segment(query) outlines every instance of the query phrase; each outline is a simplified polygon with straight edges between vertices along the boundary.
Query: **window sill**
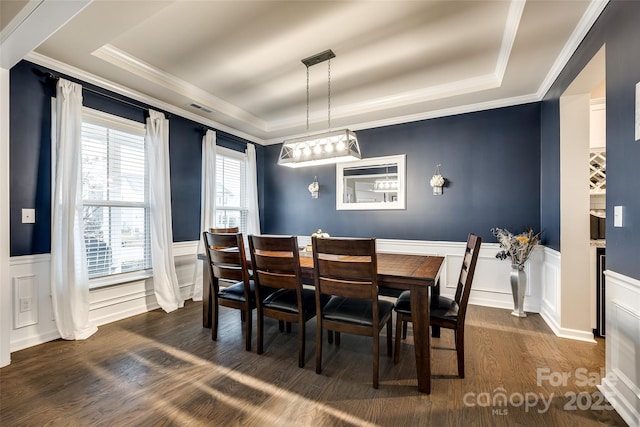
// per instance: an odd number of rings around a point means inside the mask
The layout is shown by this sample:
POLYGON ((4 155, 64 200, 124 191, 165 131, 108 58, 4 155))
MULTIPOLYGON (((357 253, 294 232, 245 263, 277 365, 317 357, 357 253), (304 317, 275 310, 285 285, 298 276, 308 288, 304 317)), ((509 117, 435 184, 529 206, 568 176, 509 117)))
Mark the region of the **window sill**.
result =
POLYGON ((153 272, 150 268, 149 270, 145 270, 128 273, 117 274, 98 278, 89 280, 89 289, 92 290, 121 284, 140 280, 144 280, 153 277, 153 272))

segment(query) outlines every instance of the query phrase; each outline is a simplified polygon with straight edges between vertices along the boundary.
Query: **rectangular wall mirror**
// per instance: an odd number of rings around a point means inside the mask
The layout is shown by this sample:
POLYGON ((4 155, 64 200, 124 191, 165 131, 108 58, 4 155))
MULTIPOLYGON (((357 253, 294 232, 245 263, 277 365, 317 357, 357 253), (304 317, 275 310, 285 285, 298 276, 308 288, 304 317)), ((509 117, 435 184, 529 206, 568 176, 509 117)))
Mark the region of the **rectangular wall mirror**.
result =
POLYGON ((336 163, 336 210, 369 210, 402 209, 406 208, 405 198, 406 190, 405 155, 389 156, 365 159, 353 162, 336 163))

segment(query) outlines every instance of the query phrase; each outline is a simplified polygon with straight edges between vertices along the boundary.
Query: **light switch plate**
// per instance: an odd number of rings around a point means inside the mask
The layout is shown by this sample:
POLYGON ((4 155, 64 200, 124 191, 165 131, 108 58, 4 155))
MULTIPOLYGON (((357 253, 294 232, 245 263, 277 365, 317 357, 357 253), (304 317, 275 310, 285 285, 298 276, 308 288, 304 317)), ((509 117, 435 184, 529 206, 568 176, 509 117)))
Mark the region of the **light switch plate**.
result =
POLYGON ((623 227, 623 206, 614 206, 614 227, 623 227))
POLYGON ((23 208, 22 211, 22 222, 23 224, 30 223, 35 223, 35 209, 31 209, 23 208))

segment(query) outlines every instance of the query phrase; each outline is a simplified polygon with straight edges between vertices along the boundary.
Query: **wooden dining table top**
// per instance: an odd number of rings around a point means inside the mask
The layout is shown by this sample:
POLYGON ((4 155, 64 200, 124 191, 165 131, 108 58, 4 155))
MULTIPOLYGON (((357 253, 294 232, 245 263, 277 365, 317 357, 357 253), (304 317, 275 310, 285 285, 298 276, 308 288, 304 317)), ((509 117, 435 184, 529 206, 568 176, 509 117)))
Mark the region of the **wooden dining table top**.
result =
MULTIPOLYGON (((393 288, 406 289, 408 285, 414 285, 433 286, 437 283, 442 267, 444 261, 444 257, 440 256, 387 253, 377 253, 378 284, 382 286, 393 288)), ((300 264, 304 276, 312 277, 313 273, 313 257, 312 252, 300 251, 300 264)), ((355 261, 358 257, 340 257, 347 261, 351 259, 355 261)))

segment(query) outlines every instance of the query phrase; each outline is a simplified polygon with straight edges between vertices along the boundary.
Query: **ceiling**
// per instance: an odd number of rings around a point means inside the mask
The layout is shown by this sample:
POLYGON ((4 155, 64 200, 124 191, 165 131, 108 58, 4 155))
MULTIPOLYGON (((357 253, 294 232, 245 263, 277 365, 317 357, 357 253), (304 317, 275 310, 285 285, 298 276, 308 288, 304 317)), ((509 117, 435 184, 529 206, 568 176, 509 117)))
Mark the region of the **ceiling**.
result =
MULTIPOLYGON (((86 5, 71 13, 25 57, 29 60, 166 109, 261 143, 275 143, 306 132, 306 68, 300 60, 330 48, 337 56, 331 60, 330 128, 349 127, 354 130, 540 100, 605 5, 607 0, 562 0, 332 1, 203 1, 85 1, 86 5)), ((309 67, 309 132, 328 129, 328 62, 309 67)), ((20 8, 35 2, 2 2, 3 39, 20 16, 20 8)))

